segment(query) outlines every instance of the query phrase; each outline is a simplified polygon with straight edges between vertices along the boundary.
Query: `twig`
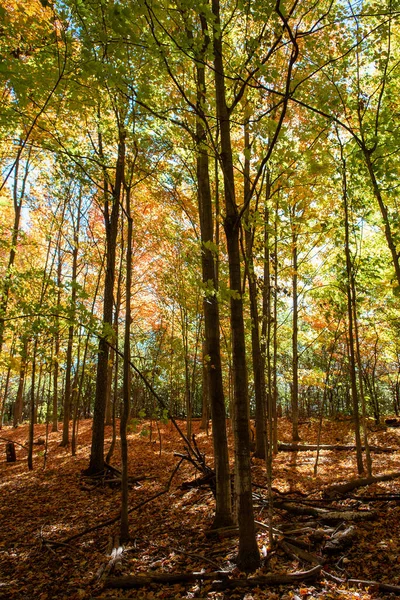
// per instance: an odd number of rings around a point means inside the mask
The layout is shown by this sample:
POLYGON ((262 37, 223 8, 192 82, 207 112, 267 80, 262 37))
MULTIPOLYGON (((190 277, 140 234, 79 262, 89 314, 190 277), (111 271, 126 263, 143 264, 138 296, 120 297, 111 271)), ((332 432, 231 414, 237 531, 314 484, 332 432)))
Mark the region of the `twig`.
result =
POLYGON ((220 570, 220 565, 211 559, 208 558, 200 554, 193 553, 184 551, 176 548, 171 547, 171 550, 175 552, 180 553, 186 556, 200 559, 203 561, 207 562, 215 567, 219 570, 220 570))
POLYGON ((28 451, 28 447, 18 442, 8 438, 2 437, 0 437, 0 440, 13 443, 21 447, 25 450, 28 451))

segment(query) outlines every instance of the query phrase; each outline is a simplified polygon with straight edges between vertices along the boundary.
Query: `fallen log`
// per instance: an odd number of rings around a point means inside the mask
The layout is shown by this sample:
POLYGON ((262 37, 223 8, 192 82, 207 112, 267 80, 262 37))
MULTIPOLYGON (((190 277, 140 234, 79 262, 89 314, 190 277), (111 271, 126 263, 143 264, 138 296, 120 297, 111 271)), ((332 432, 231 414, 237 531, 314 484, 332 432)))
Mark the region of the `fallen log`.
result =
POLYGON ((321 569, 321 565, 318 565, 307 571, 302 571, 289 574, 268 574, 264 576, 246 578, 244 579, 228 579, 224 581, 215 581, 212 586, 214 590, 223 590, 229 588, 238 589, 252 587, 279 586, 280 585, 292 585, 297 582, 308 581, 314 580, 320 575, 321 569))
POLYGON ((208 573, 202 572, 191 572, 171 574, 172 573, 152 574, 148 573, 141 575, 117 577, 108 577, 105 581, 105 587, 116 589, 130 589, 145 586, 152 584, 188 583, 198 580, 216 581, 216 585, 219 589, 234 588, 244 588, 254 586, 283 585, 301 581, 305 581, 315 579, 321 573, 321 566, 319 565, 309 570, 287 574, 268 574, 263 576, 240 579, 230 579, 228 571, 217 571, 208 573))
POLYGON ((283 509, 289 512, 300 515, 310 515, 316 517, 323 522, 346 521, 352 521, 373 520, 377 516, 375 511, 366 511, 344 510, 346 511, 324 509, 310 506, 296 505, 286 502, 275 502, 275 506, 283 509))
POLYGON ((356 479, 343 484, 335 484, 329 487, 324 490, 324 496, 329 497, 336 494, 344 494, 358 488, 370 485, 374 483, 393 480, 400 477, 400 471, 389 473, 380 475, 361 478, 356 479))
MULTIPOLYGON (((290 444, 282 443, 278 445, 278 450, 281 451, 295 452, 300 451, 315 451, 319 450, 332 451, 356 451, 356 445, 321 445, 319 446, 315 444, 300 444, 292 443, 290 444)), ((374 446, 370 446, 369 449, 371 452, 378 453, 390 453, 395 452, 399 450, 399 448, 384 447, 374 446)), ((366 447, 362 447, 363 452, 366 447)))
POLYGON ((296 560, 300 559, 311 564, 321 566, 323 559, 291 543, 285 540, 280 540, 278 543, 282 550, 291 557, 296 559, 296 560))
POLYGON ((117 589, 129 589, 146 586, 152 584, 170 584, 192 582, 196 581, 200 579, 205 580, 224 579, 229 576, 229 572, 223 571, 215 571, 210 573, 202 572, 165 573, 147 573, 133 576, 107 577, 105 581, 105 587, 117 589))

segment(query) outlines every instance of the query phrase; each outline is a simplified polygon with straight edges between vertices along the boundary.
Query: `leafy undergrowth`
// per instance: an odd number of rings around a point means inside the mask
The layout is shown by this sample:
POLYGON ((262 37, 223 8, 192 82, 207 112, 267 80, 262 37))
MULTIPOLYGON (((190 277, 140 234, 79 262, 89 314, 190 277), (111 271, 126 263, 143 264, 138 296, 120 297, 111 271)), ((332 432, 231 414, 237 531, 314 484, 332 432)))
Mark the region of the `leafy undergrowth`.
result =
MULTIPOLYGON (((68 449, 60 447, 61 432, 49 433, 46 466, 44 470, 44 445, 35 445, 33 472, 27 469, 25 448, 16 445, 17 463, 5 463, 4 438, 1 442, 0 485, 1 489, 0 582, 0 598, 31 600, 87 600, 91 598, 184 598, 235 599, 288 599, 391 598, 371 588, 357 589, 328 581, 322 576, 310 586, 305 584, 243 590, 215 591, 211 582, 164 585, 153 584, 145 588, 123 591, 106 589, 98 571, 109 561, 107 554, 118 531, 118 523, 85 534, 68 543, 62 543, 68 538, 119 514, 120 490, 98 482, 96 486, 81 477, 81 471, 87 467, 90 449, 91 421, 82 421, 79 427, 79 440, 76 456, 72 457, 68 449), (48 540, 62 542, 56 546, 48 540)), ((117 568, 120 574, 160 573, 229 570, 237 577, 244 577, 234 566, 237 537, 213 538, 206 535, 212 523, 214 501, 208 488, 181 489, 181 484, 194 479, 199 474, 185 461, 173 478, 169 491, 130 514, 131 542, 124 550, 117 568)), ((399 494, 399 479, 358 489, 353 494, 363 498, 363 510, 377 510, 377 517, 372 521, 355 523, 356 537, 351 547, 329 559, 324 568, 342 579, 353 578, 400 585, 400 502, 396 499, 370 503, 364 498, 380 494, 399 494)), ((145 479, 130 489, 130 506, 135 506, 164 489, 178 460, 174 452, 183 450, 183 444, 171 424, 160 425, 162 448, 155 428, 150 439, 148 423, 142 422, 129 434, 130 476, 145 479)), ((274 460, 274 490, 286 494, 300 492, 315 502, 321 502, 323 490, 328 485, 356 477, 355 452, 321 451, 317 478, 313 476, 315 452, 304 452, 280 452, 274 460)), ((370 432, 370 444, 395 448, 396 452, 372 455, 374 474, 400 470, 400 430, 389 429, 370 432)), ((309 569, 310 565, 290 557, 279 549, 269 554, 258 574, 292 572, 309 569)), ((333 422, 326 420, 323 426, 323 444, 352 444, 354 440, 350 421, 333 422)), ((212 440, 194 422, 197 444, 212 466, 212 440)), ((28 429, 26 424, 16 429, 4 427, 0 436, 24 444, 28 441, 28 429)), ((316 443, 318 423, 311 421, 299 427, 303 443, 316 443)), ((253 458, 253 478, 261 487, 266 485, 264 461, 253 458)), ((274 525, 278 527, 300 519, 280 510, 274 510, 274 525)), ((279 440, 290 441, 290 424, 282 418, 279 424, 279 440)), ((266 523, 267 507, 258 501, 255 506, 256 520, 266 523)), ((259 550, 268 549, 268 533, 262 527, 258 533, 259 550)), ((45 437, 46 427, 38 424, 35 428, 35 440, 45 437)), ((343 501, 351 507, 359 506, 360 502, 354 499, 343 501)), ((111 442, 111 428, 106 428, 106 447, 111 442)), ((112 464, 119 467, 117 443, 112 464)))

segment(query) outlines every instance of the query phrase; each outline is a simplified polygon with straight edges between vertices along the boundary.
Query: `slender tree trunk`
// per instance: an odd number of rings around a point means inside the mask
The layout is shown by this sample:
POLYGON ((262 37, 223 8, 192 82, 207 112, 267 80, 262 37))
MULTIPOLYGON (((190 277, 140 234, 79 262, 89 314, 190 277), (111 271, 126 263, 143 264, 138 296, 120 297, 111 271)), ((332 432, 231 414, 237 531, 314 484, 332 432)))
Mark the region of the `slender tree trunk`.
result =
POLYGON ((192 431, 192 407, 191 388, 189 362, 189 352, 188 329, 189 327, 187 310, 185 306, 180 305, 182 340, 184 355, 185 388, 185 398, 186 420, 186 434, 189 440, 191 439, 192 431))
POLYGON ((354 342, 354 321, 353 304, 351 280, 352 276, 352 266, 349 241, 349 221, 348 206, 347 187, 346 164, 343 154, 343 150, 341 146, 342 162, 342 181, 344 210, 345 240, 345 250, 347 279, 346 286, 348 314, 348 321, 349 327, 348 331, 349 339, 348 344, 350 368, 350 377, 352 400, 353 414, 355 431, 357 466, 359 475, 364 472, 362 453, 362 447, 360 431, 359 405, 357 385, 356 364, 356 360, 354 342))
POLYGON ((27 335, 24 335, 22 340, 21 359, 19 375, 19 380, 15 403, 14 405, 13 426, 17 427, 22 420, 23 408, 23 394, 26 371, 27 364, 28 346, 28 339, 27 335))
POLYGON ((362 375, 362 366, 359 335, 358 326, 357 310, 356 293, 354 273, 354 267, 351 274, 351 295, 353 303, 353 316, 354 322, 355 344, 355 350, 358 373, 359 388, 361 403, 361 415, 366 462, 367 472, 368 476, 372 476, 372 460, 370 451, 367 431, 366 414, 366 405, 363 380, 362 375))
POLYGON ((250 303, 252 360, 254 384, 255 402, 255 426, 256 430, 255 443, 255 457, 265 459, 266 455, 266 405, 265 362, 261 350, 259 322, 258 299, 256 279, 254 270, 253 253, 253 240, 255 233, 255 228, 252 223, 249 206, 250 202, 250 148, 249 124, 248 119, 245 120, 244 131, 245 160, 244 169, 244 202, 248 207, 245 216, 245 221, 244 225, 245 235, 246 262, 247 270, 250 303))
POLYGON ((212 0, 212 11, 214 16, 213 31, 214 69, 217 116, 220 128, 221 142, 221 152, 220 157, 224 180, 224 194, 226 215, 224 220, 229 266, 229 274, 231 294, 230 307, 234 380, 234 407, 233 424, 235 443, 235 481, 238 510, 239 540, 239 550, 237 560, 238 567, 247 571, 255 570, 260 565, 260 556, 256 540, 252 496, 250 453, 249 418, 249 408, 243 310, 243 301, 241 291, 241 275, 239 233, 239 216, 236 203, 229 115, 226 99, 219 0, 212 0))
MULTIPOLYGON (((79 388, 80 374, 80 369, 84 370, 84 364, 80 365, 81 361, 82 328, 80 329, 78 339, 78 348, 76 362, 76 368, 73 381, 71 400, 72 416, 72 425, 71 448, 72 457, 76 455, 80 410, 80 400, 81 396, 79 388)), ((84 354, 84 362, 86 359, 87 341, 88 339, 86 335, 86 340, 84 354)))
MULTIPOLYGON (((110 463, 115 447, 117 434, 116 427, 116 410, 118 401, 119 371, 119 357, 118 352, 114 352, 114 368, 113 389, 112 412, 112 440, 106 456, 106 462, 110 463)), ((121 304, 122 288, 122 265, 124 253, 124 244, 123 229, 122 227, 121 236, 121 249, 117 285, 114 319, 115 345, 116 350, 118 351, 119 337, 118 323, 121 304)))
POLYGON ((207 359, 207 354, 205 341, 203 339, 202 350, 202 415, 200 429, 206 431, 208 436, 208 431, 210 415, 209 391, 208 386, 207 359))
POLYGON ((38 422, 39 405, 41 400, 42 397, 43 399, 43 390, 41 390, 42 385, 43 367, 43 363, 41 362, 40 364, 38 381, 36 393, 35 403, 34 420, 34 422, 35 426, 38 422))
MULTIPOLYGON (((217 528, 232 525, 233 521, 232 511, 230 472, 226 425, 226 413, 222 374, 220 339, 219 307, 217 294, 218 284, 218 247, 213 245, 213 225, 212 202, 209 169, 209 158, 206 145, 206 133, 202 117, 204 113, 206 88, 204 67, 201 63, 197 63, 197 104, 198 108, 197 129, 197 165, 198 199, 202 248, 201 258, 203 283, 206 291, 203 301, 204 325, 204 342, 205 366, 207 373, 207 390, 209 398, 211 412, 216 478, 216 508, 213 527, 217 528)), ((202 18, 202 29, 208 43, 205 20, 202 18)))
MULTIPOLYGON (((58 391, 59 369, 60 345, 60 335, 59 318, 57 314, 55 322, 55 330, 54 343, 55 347, 54 352, 53 387, 52 412, 52 432, 58 432, 58 391)), ((61 288, 62 266, 62 261, 60 245, 58 245, 57 279, 57 305, 60 306, 61 300, 61 288)))
POLYGON ((77 209, 76 222, 74 225, 74 238, 72 256, 71 302, 71 320, 68 329, 68 337, 66 363, 66 376, 64 398, 63 425, 63 430, 61 446, 68 446, 69 442, 69 423, 71 418, 72 402, 72 390, 71 386, 72 376, 72 366, 75 318, 76 308, 76 298, 77 294, 76 285, 78 265, 78 255, 81 205, 82 197, 81 189, 79 192, 79 200, 77 209))
POLYGON ((36 365, 36 361, 38 341, 36 336, 34 343, 33 349, 32 364, 31 381, 30 400, 30 413, 29 428, 28 451, 28 469, 31 470, 33 469, 33 452, 34 430, 35 403, 35 385, 36 365))
MULTIPOLYGON (((5 381, 4 386, 4 391, 0 400, 0 429, 2 429, 3 425, 5 407, 7 399, 9 387, 11 372, 11 362, 8 367, 5 381)), ((14 355, 14 343, 15 339, 14 338, 11 347, 11 359, 14 355)))
MULTIPOLYGON (((299 441, 300 439, 298 428, 299 414, 299 407, 298 402, 299 398, 298 377, 298 245, 297 225, 294 221, 292 224, 292 270, 293 268, 292 281, 293 320, 292 329, 292 376, 291 399, 292 425, 292 441, 299 441)), ((294 208, 292 218, 295 219, 295 210, 294 208)))
MULTIPOLYGON (((274 228, 274 272, 273 295, 273 400, 274 420, 273 443, 274 453, 278 453, 278 397, 277 374, 278 348, 278 264, 278 220, 279 198, 277 194, 275 207, 274 228)), ((279 415, 282 416, 281 410, 279 415)))
POLYGON ((130 405, 130 367, 129 363, 130 359, 130 334, 131 312, 131 290, 132 268, 132 250, 133 224, 131 215, 130 198, 130 188, 126 186, 126 212, 128 231, 127 238, 126 261, 126 295, 124 349, 123 372, 123 404, 120 422, 121 454, 122 473, 121 490, 121 526, 120 533, 121 543, 126 543, 129 539, 128 498, 128 458, 127 427, 130 405))
POLYGON ((115 266, 116 244, 118 229, 121 188, 124 174, 125 156, 125 131, 119 130, 118 156, 115 179, 112 196, 112 207, 110 216, 107 196, 104 211, 106 235, 106 271, 104 291, 103 316, 104 335, 100 338, 99 343, 97 366, 92 439, 90 461, 86 474, 94 474, 100 472, 104 469, 104 427, 106 403, 106 392, 107 388, 109 347, 107 342, 107 338, 112 330, 113 298, 115 274, 115 266))

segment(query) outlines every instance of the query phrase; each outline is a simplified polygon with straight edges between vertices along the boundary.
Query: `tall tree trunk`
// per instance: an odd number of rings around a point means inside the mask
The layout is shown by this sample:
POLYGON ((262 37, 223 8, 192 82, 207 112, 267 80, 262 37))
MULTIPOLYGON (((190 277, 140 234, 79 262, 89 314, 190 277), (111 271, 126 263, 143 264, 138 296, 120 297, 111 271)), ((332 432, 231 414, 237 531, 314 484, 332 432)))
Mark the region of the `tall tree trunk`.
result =
POLYGON ((352 267, 350 283, 351 289, 351 295, 353 307, 354 332, 355 334, 355 351, 357 367, 358 371, 359 391, 361 402, 361 415, 366 462, 368 476, 372 476, 372 460, 370 451, 367 431, 366 414, 366 405, 362 372, 362 365, 360 345, 358 325, 357 308, 357 302, 354 269, 354 265, 352 267))
POLYGON ((114 318, 114 331, 115 338, 114 343, 116 351, 114 353, 114 367, 113 390, 113 396, 111 404, 112 406, 112 440, 106 456, 106 462, 110 463, 115 447, 117 434, 116 427, 116 412, 118 400, 119 372, 119 357, 118 353, 119 337, 118 323, 121 304, 122 288, 122 274, 123 272, 122 267, 124 252, 124 242, 123 229, 122 227, 120 249, 121 249, 117 285, 114 318))
POLYGON ((106 271, 104 291, 103 320, 104 334, 100 336, 97 363, 95 401, 94 406, 92 439, 90 461, 86 474, 94 474, 100 472, 104 469, 104 427, 106 403, 106 395, 108 375, 108 364, 109 348, 107 339, 112 330, 113 300, 115 273, 115 266, 116 244, 119 219, 121 190, 124 172, 125 160, 125 132, 121 129, 119 133, 118 154, 114 186, 112 192, 112 206, 110 215, 109 208, 109 202, 107 190, 104 211, 106 238, 106 271))
POLYGON ((34 430, 35 404, 35 384, 36 366, 36 362, 38 342, 38 338, 36 336, 33 347, 32 366, 31 379, 30 402, 30 413, 29 428, 28 451, 28 456, 27 460, 28 464, 28 469, 31 470, 33 469, 33 452, 34 430))
POLYGON ((346 163, 343 154, 343 149, 341 145, 342 171, 342 183, 344 211, 346 272, 347 274, 346 288, 348 315, 348 322, 349 326, 348 331, 349 339, 348 344, 350 368, 350 377, 352 400, 353 414, 355 431, 357 466, 359 475, 364 472, 362 453, 362 447, 360 431, 359 404, 357 384, 356 365, 356 359, 354 341, 354 320, 352 290, 351 282, 352 274, 352 264, 350 252, 349 233, 349 220, 348 207, 347 184, 346 163))
POLYGON ((292 341, 292 375, 291 398, 292 426, 292 441, 299 441, 300 439, 298 428, 299 412, 299 407, 298 402, 299 398, 298 377, 298 245, 297 225, 295 222, 295 209, 294 207, 292 218, 293 219, 292 226, 292 297, 293 306, 292 341))
POLYGON ((224 180, 225 217, 224 224, 227 246, 231 295, 230 306, 234 379, 234 407, 233 424, 235 444, 235 481, 238 512, 239 538, 239 550, 237 560, 238 567, 247 571, 255 570, 260 564, 260 556, 256 540, 252 496, 250 453, 249 418, 249 410, 243 305, 241 290, 241 275, 239 233, 239 215, 236 203, 229 115, 226 99, 219 0, 212 0, 212 11, 214 16, 213 31, 214 68, 217 119, 220 127, 221 143, 220 158, 224 180))
MULTIPOLYGON (((57 313, 55 322, 54 349, 54 359, 53 382, 52 416, 52 431, 57 433, 58 429, 58 390, 60 347, 60 335, 59 318, 57 313)), ((62 259, 60 245, 58 244, 57 254, 58 252, 57 273, 57 305, 60 306, 61 300, 61 288, 62 266, 62 259)))
POLYGON ((122 473, 121 478, 121 524, 120 533, 121 543, 126 543, 129 539, 128 498, 128 455, 127 432, 127 425, 129 417, 131 380, 130 382, 130 332, 131 314, 131 290, 132 268, 132 248, 133 224, 131 215, 130 196, 130 187, 126 185, 126 212, 128 231, 127 237, 126 260, 126 295, 124 345, 123 374, 123 404, 120 422, 121 456, 122 473))
MULTIPOLYGON (((70 323, 68 329, 68 337, 66 363, 66 376, 64 398, 63 425, 63 429, 61 446, 68 446, 69 442, 69 423, 71 418, 72 400, 72 390, 71 386, 72 376, 72 367, 74 332, 76 305, 76 300, 77 292, 76 285, 78 266, 78 259, 79 237, 81 213, 82 193, 80 188, 76 217, 76 222, 73 223, 74 233, 72 256, 71 300, 70 323)), ((75 220, 73 214, 71 219, 75 220)))
POLYGON ((255 457, 265 459, 266 455, 266 405, 265 362, 261 350, 257 288, 253 257, 253 240, 255 233, 255 227, 252 222, 249 206, 251 200, 250 171, 250 153, 251 149, 249 131, 249 122, 247 117, 244 126, 244 146, 245 150, 244 177, 244 204, 248 207, 246 211, 244 224, 245 236, 246 263, 248 282, 250 305, 252 362, 253 370, 255 401, 255 426, 256 431, 255 442, 255 457))
POLYGON ((277 193, 275 206, 274 227, 274 255, 273 288, 273 314, 272 318, 273 326, 272 336, 273 340, 273 365, 272 369, 273 379, 272 385, 273 395, 272 405, 273 415, 273 450, 275 454, 278 452, 278 399, 277 372, 278 348, 278 280, 278 220, 279 198, 277 193))
MULTIPOLYGON (((5 408, 8 395, 11 373, 11 359, 7 368, 7 372, 4 385, 4 390, 0 398, 0 430, 3 426, 4 414, 5 408)), ((15 337, 14 335, 11 346, 10 358, 13 359, 15 351, 15 337)))
MULTIPOLYGON (((198 115, 196 128, 198 201, 202 250, 201 256, 202 266, 202 274, 205 291, 203 302, 204 324, 204 362, 207 373, 207 389, 211 412, 216 478, 216 507, 213 527, 217 528, 232 525, 233 521, 232 510, 230 473, 226 425, 226 413, 222 374, 220 338, 219 306, 217 297, 218 281, 218 247, 214 245, 212 200, 209 169, 209 158, 206 143, 206 132, 203 119, 206 99, 205 69, 202 62, 197 62, 197 107, 198 115)), ((201 23, 207 46, 209 42, 205 19, 201 17, 201 23)))
POLYGON ((42 380, 43 372, 43 364, 41 361, 39 369, 39 374, 37 387, 35 400, 34 421, 35 426, 38 422, 39 404, 42 397, 43 399, 43 393, 41 393, 42 380))
POLYGON ((207 360, 207 354, 205 341, 203 339, 202 350, 202 415, 200 429, 202 430, 206 430, 208 436, 208 430, 210 415, 210 409, 209 394, 208 383, 207 360))

